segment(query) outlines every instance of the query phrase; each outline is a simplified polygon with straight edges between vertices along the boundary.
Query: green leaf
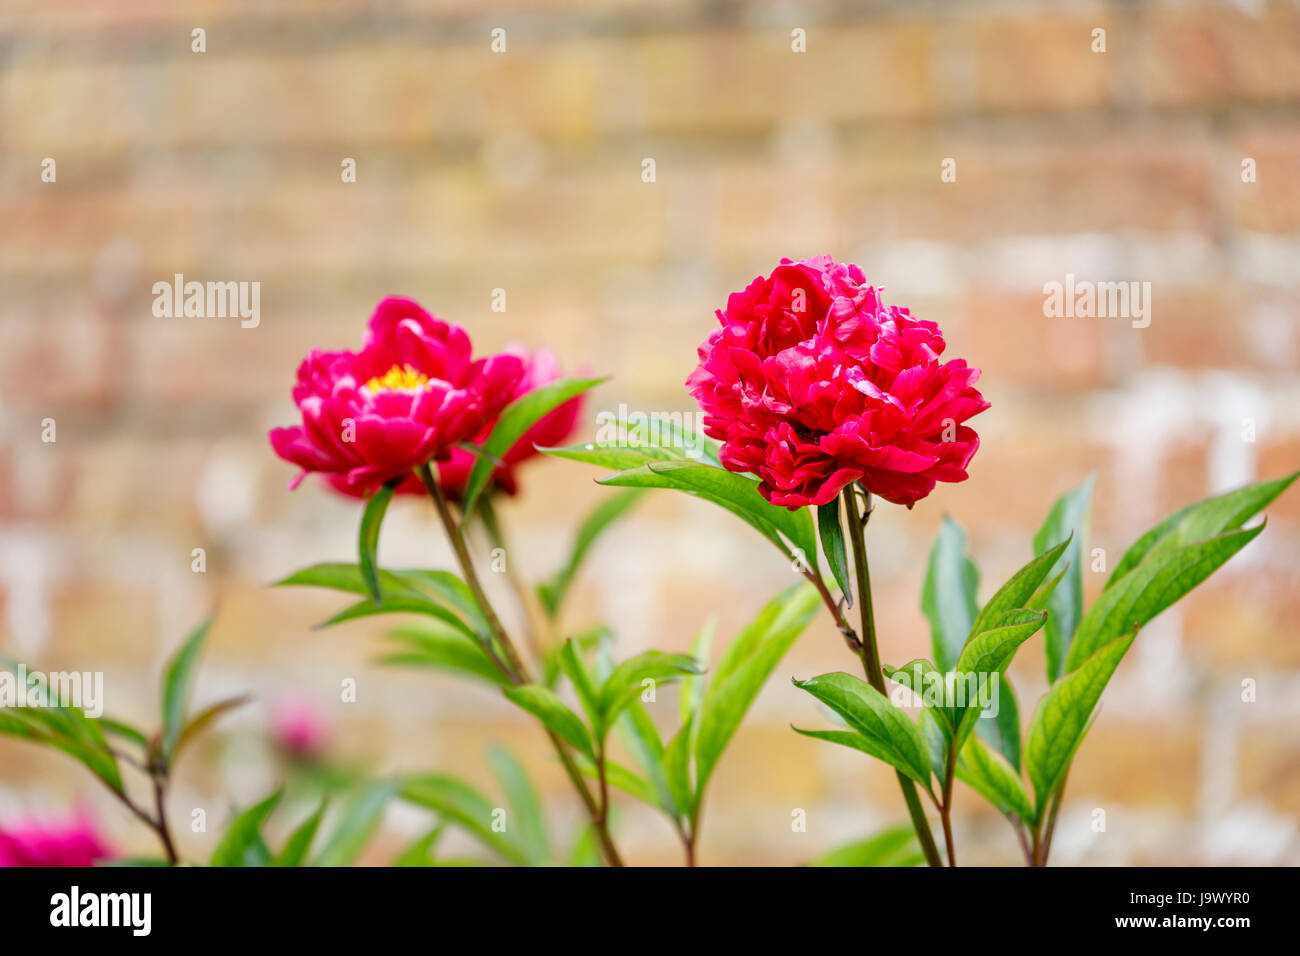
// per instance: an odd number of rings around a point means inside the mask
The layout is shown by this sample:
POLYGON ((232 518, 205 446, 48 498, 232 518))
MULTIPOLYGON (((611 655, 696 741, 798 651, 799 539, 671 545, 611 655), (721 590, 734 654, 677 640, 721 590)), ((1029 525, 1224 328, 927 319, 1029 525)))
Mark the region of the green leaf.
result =
POLYGON ((316 811, 294 830, 279 853, 270 862, 271 867, 301 867, 319 827, 327 802, 322 800, 316 811))
MULTIPOLYGON (((640 700, 634 700, 619 719, 618 723, 624 743, 636 758, 656 796, 656 804, 672 819, 678 819, 678 809, 669 786, 665 766, 665 749, 656 727, 640 700)), ((703 678, 686 678, 687 683, 703 678)), ((683 726, 690 721, 688 717, 683 720, 683 726)))
POLYGON ((397 613, 414 613, 433 618, 446 624, 471 638, 477 636, 454 612, 426 597, 415 595, 385 593, 378 604, 368 600, 359 601, 318 625, 315 629, 323 629, 347 622, 378 615, 397 613))
MULTIPOLYGON (((517 398, 505 408, 482 447, 484 454, 502 459, 510 449, 537 421, 556 407, 607 380, 606 378, 565 378, 534 389, 517 398)), ((491 477, 494 467, 490 460, 478 457, 471 471, 463 496, 463 514, 467 517, 472 514, 477 500, 491 477)))
POLYGON ((886 830, 872 837, 839 847, 808 865, 820 867, 910 867, 919 865, 925 861, 916 840, 915 833, 909 824, 886 830))
POLYGON ((142 749, 148 749, 148 738, 143 732, 134 727, 119 721, 105 717, 101 717, 98 722, 105 733, 128 741, 142 749))
POLYGON ((682 726, 670 742, 664 754, 663 765, 670 794, 674 805, 683 817, 690 818, 694 816, 702 797, 704 784, 695 785, 692 781, 692 742, 696 737, 695 725, 696 717, 682 726))
MULTIPOLYGON (((652 785, 631 770, 610 760, 605 759, 605 773, 608 784, 621 790, 653 808, 661 809, 658 795, 652 785)), ((583 755, 578 755, 575 761, 582 772, 593 779, 599 779, 598 769, 593 760, 583 755)))
POLYGON ((176 742, 173 760, 184 748, 187 744, 198 737, 218 721, 221 717, 251 701, 251 695, 241 695, 239 696, 222 700, 203 709, 185 724, 176 742))
POLYGON ((594 757, 591 738, 581 720, 551 691, 540 685, 528 684, 505 689, 505 696, 518 706, 537 717, 547 728, 583 753, 594 757))
POLYGON ((1025 757, 1028 774, 1034 786, 1037 800, 1034 821, 1041 820, 1049 799, 1060 783, 1085 733, 1094 709, 1107 684, 1136 636, 1135 630, 1101 647, 1077 668, 1055 683, 1039 703, 1028 731, 1025 757))
POLYGON ((161 692, 162 718, 162 736, 161 751, 165 765, 170 765, 179 739, 185 726, 191 692, 201 648, 211 625, 211 617, 198 625, 175 652, 164 668, 161 692))
POLYGON ((921 711, 918 720, 918 728, 926 745, 926 751, 930 767, 936 778, 939 786, 942 787, 946 779, 947 767, 947 757, 951 731, 944 727, 936 716, 936 710, 927 708, 921 711))
POLYGON ((269 863, 269 855, 260 835, 260 829, 281 799, 282 791, 276 791, 272 795, 237 815, 224 832, 210 860, 210 865, 214 867, 235 867, 264 866, 269 863))
MULTIPOLYGON (((377 570, 381 593, 380 609, 368 613, 386 613, 385 607, 397 611, 405 609, 434 616, 449 623, 464 634, 486 640, 491 632, 468 587, 458 578, 449 572, 417 569, 377 570), (406 609, 398 606, 403 601, 409 605, 406 609), (430 605, 435 605, 440 609, 432 610, 430 605)), ((346 563, 322 563, 301 570, 277 582, 274 586, 315 586, 365 596, 370 593, 359 565, 346 563)), ((368 615, 362 608, 374 608, 373 601, 363 601, 359 605, 328 621, 322 627, 368 615)))
POLYGON ((652 649, 635 656, 618 665, 606 681, 600 693, 601 728, 610 727, 620 712, 641 694, 646 680, 658 684, 666 683, 684 674, 701 674, 703 670, 694 658, 685 654, 671 654, 652 649))
POLYGON ((315 858, 313 866, 340 867, 353 865, 381 823, 389 800, 397 794, 400 786, 396 781, 386 780, 367 784, 348 802, 325 844, 315 858))
POLYGON ((796 730, 806 735, 854 746, 889 764, 925 787, 929 786, 930 766, 925 742, 918 728, 902 710, 893 706, 884 695, 864 681, 842 672, 819 675, 806 681, 793 680, 794 685, 808 692, 841 716, 856 733, 839 731, 823 732, 796 730), (849 744, 847 738, 861 739, 862 745, 849 744))
POLYGON ((962 748, 956 768, 955 776, 969 785, 1004 814, 1011 813, 1022 821, 1033 823, 1035 814, 1016 770, 1001 754, 989 749, 976 737, 971 737, 962 748))
POLYGON ((1226 532, 1236 530, 1275 499, 1295 481, 1300 471, 1283 478, 1257 483, 1197 502, 1178 511, 1148 531, 1131 546, 1116 566, 1105 587, 1108 591, 1146 559, 1191 543, 1219 536, 1226 532))
POLYGON ((935 701, 932 694, 926 692, 936 686, 936 682, 944 679, 945 674, 926 659, 916 659, 898 667, 884 666, 883 671, 887 678, 907 688, 921 700, 922 706, 932 710, 936 717, 945 725, 949 725, 950 717, 949 710, 945 700, 935 701))
POLYGON ((542 804, 524 768, 511 752, 501 747, 493 747, 488 750, 488 762, 500 783, 508 803, 511 815, 507 823, 507 830, 515 835, 516 841, 534 866, 546 865, 550 858, 549 838, 542 804))
POLYGON ((694 749, 697 794, 702 795, 715 766, 768 677, 816 613, 819 606, 818 595, 811 585, 802 585, 788 590, 766 606, 758 616, 725 651, 706 691, 700 707, 694 749))
POLYGON ((834 578, 848 606, 852 608, 852 590, 850 586, 844 539, 840 518, 840 499, 837 495, 832 501, 817 507, 817 516, 819 533, 822 549, 834 578))
MULTIPOLYGON (((0 708, 0 733, 61 750, 80 762, 117 793, 122 794, 124 790, 119 768, 98 721, 87 718, 80 708, 50 705, 21 707, 0 708)), ((16 664, 9 667, 17 675, 16 664)))
POLYGON ((556 618, 567 591, 583 560, 600 534, 631 509, 644 493, 644 489, 628 489, 605 499, 588 516, 579 528, 567 561, 551 580, 538 586, 538 592, 541 603, 550 618, 556 618))
POLYGON ((470 677, 498 686, 509 686, 509 681, 487 655, 481 646, 460 631, 429 624, 419 626, 409 626, 394 630, 389 636, 397 648, 380 657, 381 664, 429 668, 470 677))
POLYGON ((679 451, 657 446, 643 445, 635 448, 623 441, 598 441, 559 447, 541 447, 537 450, 552 456, 603 467, 615 472, 638 468, 651 460, 679 460, 683 458, 679 451))
POLYGON ((492 828, 494 805, 478 791, 461 780, 446 774, 429 774, 405 779, 399 793, 403 800, 431 809, 444 818, 457 823, 487 847, 515 865, 528 866, 530 861, 523 848, 492 828))
POLYGON ((995 626, 1007 612, 1025 607, 1071 542, 1067 539, 1037 556, 1022 568, 998 590, 980 612, 972 626, 972 636, 995 626))
MULTIPOLYGON (((699 710, 707 685, 707 678, 701 673, 683 677, 679 697, 679 715, 683 725, 699 710)), ((694 638, 691 647, 691 656, 703 667, 710 658, 716 629, 716 617, 711 616, 694 638)))
POLYGON ((816 541, 811 518, 806 509, 791 510, 768 503, 758 491, 758 480, 751 476, 692 461, 668 460, 656 461, 601 479, 600 484, 618 487, 650 487, 673 488, 719 505, 739 517, 766 537, 790 559, 800 556, 815 573, 818 566, 816 541))
POLYGON ((393 867, 427 867, 434 866, 433 852, 442 835, 445 831, 445 827, 440 823, 423 836, 412 843, 388 864, 393 867))
POLYGON ((998 752, 1008 761, 1018 774, 1021 768, 1021 742, 1018 701, 1012 683, 1004 673, 999 681, 998 702, 998 714, 987 716, 981 715, 975 722, 975 734, 989 746, 998 752))
POLYGON ((922 594, 922 610, 930 625, 933 656, 937 667, 945 672, 953 668, 978 614, 977 592, 979 583, 979 571, 967 553, 967 537, 961 526, 946 516, 930 553, 922 594))
POLYGON ((1070 543, 1047 574, 1064 574, 1063 579, 1051 592, 1046 605, 1049 615, 1045 627, 1046 661, 1049 682, 1058 679, 1063 672, 1069 646, 1083 611, 1083 558, 1088 532, 1091 501, 1096 476, 1094 471, 1083 484, 1058 498, 1034 538, 1034 551, 1041 554, 1054 542, 1066 539, 1070 543))
POLYGON ((1088 658, 1120 635, 1141 627, 1189 592, 1264 530, 1263 524, 1247 529, 1234 531, 1153 554, 1122 578, 1115 586, 1107 588, 1085 614, 1077 630, 1066 661, 1066 673, 1077 669, 1088 658))
POLYGON ((381 596, 377 557, 378 539, 382 522, 395 490, 392 485, 383 485, 368 500, 360 523, 358 549, 360 570, 369 595, 378 606, 381 596))
MULTIPOLYGON (((994 674, 999 680, 1020 646, 1043 626, 1047 613, 1024 608, 1005 612, 995 626, 976 634, 964 648, 956 668, 957 675, 974 675, 976 679, 991 681, 994 674)), ((955 730, 956 747, 960 748, 964 743, 981 711, 979 704, 971 701, 971 692, 977 692, 978 688, 971 688, 971 681, 965 681, 967 689, 965 705, 959 705, 953 702, 950 707, 950 724, 955 730)))
POLYGON ((568 639, 560 650, 558 659, 560 668, 570 682, 578 699, 592 726, 597 727, 601 720, 601 710, 599 696, 594 686, 576 640, 568 639))

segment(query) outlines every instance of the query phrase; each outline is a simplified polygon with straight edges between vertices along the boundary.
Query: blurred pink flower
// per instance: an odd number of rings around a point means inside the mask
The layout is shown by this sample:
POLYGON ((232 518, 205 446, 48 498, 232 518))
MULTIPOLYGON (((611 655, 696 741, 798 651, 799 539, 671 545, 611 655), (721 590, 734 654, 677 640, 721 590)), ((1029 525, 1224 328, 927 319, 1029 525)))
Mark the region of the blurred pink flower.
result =
POLYGON ((317 756, 324 750, 329 736, 329 726, 319 707, 314 700, 306 696, 290 695, 281 698, 273 707, 271 717, 271 731, 274 742, 283 750, 296 758, 305 759, 317 756))
POLYGON ((0 867, 85 867, 113 857, 114 853, 96 831, 88 815, 79 811, 76 816, 67 821, 31 820, 0 829, 0 867))

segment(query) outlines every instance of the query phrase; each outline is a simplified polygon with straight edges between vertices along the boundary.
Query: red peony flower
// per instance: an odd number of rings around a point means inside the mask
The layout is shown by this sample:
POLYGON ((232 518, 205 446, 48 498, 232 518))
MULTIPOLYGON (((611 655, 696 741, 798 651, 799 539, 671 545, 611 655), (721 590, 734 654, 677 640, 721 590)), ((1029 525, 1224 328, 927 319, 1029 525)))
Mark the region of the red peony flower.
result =
MULTIPOLYGON (((492 480, 497 488, 511 495, 517 494, 518 484, 514 469, 523 461, 538 456, 535 445, 550 446, 563 444, 576 429, 583 401, 583 396, 578 396, 557 406, 534 423, 501 458, 505 467, 494 469, 492 480)), ((549 349, 538 349, 530 355, 521 345, 511 344, 506 347, 504 354, 517 356, 524 364, 524 373, 510 398, 510 402, 537 388, 558 380, 561 374, 557 358, 549 349)), ((465 448, 453 447, 448 458, 437 463, 438 481, 449 497, 456 499, 461 496, 478 456, 465 448)), ((396 488, 398 494, 423 495, 427 493, 421 481, 413 474, 396 488)), ((340 476, 330 475, 328 479, 331 486, 341 493, 358 496, 340 476)), ((471 441, 479 446, 485 441, 496 423, 495 415, 471 441)))
POLYGON ((685 383, 704 411, 705 433, 724 443, 719 457, 726 469, 760 476, 759 490, 769 502, 793 508, 826 504, 854 480, 885 500, 910 506, 930 493, 937 481, 961 482, 978 445, 978 435, 963 422, 990 406, 974 387, 980 372, 959 359, 940 363, 945 344, 937 323, 913 318, 907 309, 882 304, 880 290, 867 284, 859 267, 822 256, 797 262, 784 259, 768 278, 757 277, 744 292, 731 294, 726 309, 716 312, 721 324, 699 349, 700 364, 685 383))
POLYGON ((61 823, 31 821, 8 828, 0 828, 0 867, 85 867, 94 865, 96 861, 110 859, 114 853, 99 836, 87 816, 79 813, 72 821, 61 823))
POLYGON ((275 453, 303 469, 290 485, 294 488, 308 472, 320 472, 351 493, 366 494, 392 480, 407 477, 417 466, 450 457, 455 443, 473 440, 512 398, 524 373, 523 362, 512 354, 472 360, 470 339, 464 330, 433 317, 410 299, 386 298, 372 315, 359 352, 313 350, 300 365, 293 395, 302 415, 302 425, 274 429, 268 434, 275 453))

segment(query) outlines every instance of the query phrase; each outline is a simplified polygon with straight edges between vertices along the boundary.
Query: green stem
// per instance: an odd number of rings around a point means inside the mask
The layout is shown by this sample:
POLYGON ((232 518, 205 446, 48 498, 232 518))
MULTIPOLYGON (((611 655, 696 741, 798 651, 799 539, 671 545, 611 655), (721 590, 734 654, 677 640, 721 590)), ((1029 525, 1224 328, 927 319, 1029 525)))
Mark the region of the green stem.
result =
MULTIPOLYGON (((514 645, 488 599, 475 570, 461 528, 452 514, 448 503, 430 467, 427 463, 416 470, 433 501, 448 538, 452 545, 467 586, 482 611, 494 638, 505 656, 505 661, 496 661, 504 674, 514 685, 530 683, 531 678, 514 645)), ((545 729, 567 774, 581 798, 592 819, 608 865, 621 868, 623 863, 609 833, 603 812, 594 799, 565 743, 551 730, 545 729)))
POLYGON ((486 492, 479 499, 477 510, 493 547, 500 549, 505 555, 505 575, 513 593, 521 615, 524 642, 536 662, 543 659, 544 651, 533 622, 532 605, 528 598, 528 590, 515 569, 514 552, 509 546, 495 510, 490 493, 486 492))
POLYGON ((942 804, 940 810, 940 815, 948 859, 950 868, 956 866, 954 844, 951 822, 952 794, 957 752, 954 739, 948 741, 942 804))
MULTIPOLYGON (((852 485, 841 494, 845 505, 856 574, 861 624, 860 655, 867 680, 880 694, 888 696, 878 650, 865 541, 865 525, 870 513, 869 493, 866 517, 860 515, 852 485)), ((897 778, 922 850, 929 865, 936 868, 943 865, 913 781, 898 771, 897 778)))

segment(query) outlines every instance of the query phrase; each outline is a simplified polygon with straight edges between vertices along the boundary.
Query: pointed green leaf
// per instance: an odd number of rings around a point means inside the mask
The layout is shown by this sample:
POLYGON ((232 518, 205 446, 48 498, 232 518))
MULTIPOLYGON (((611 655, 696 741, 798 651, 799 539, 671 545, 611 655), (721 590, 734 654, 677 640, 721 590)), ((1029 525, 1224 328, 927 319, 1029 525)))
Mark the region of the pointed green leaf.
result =
POLYGON ((394 486, 383 485, 368 500, 360 523, 358 549, 360 570, 370 596, 377 605, 380 601, 381 595, 378 570, 377 551, 380 529, 386 512, 394 493, 394 486))
POLYGON ((1101 647, 1078 667, 1054 684, 1039 703, 1027 733, 1025 760, 1028 773, 1036 794, 1035 822, 1041 819, 1050 798, 1059 784, 1082 739, 1101 694, 1136 636, 1134 631, 1101 647))
POLYGON ((538 586, 538 594, 543 607, 550 617, 556 617, 568 589, 582 562, 598 537, 610 526, 632 508, 644 493, 644 489, 628 489, 604 499, 582 523, 578 530, 567 561, 557 574, 548 581, 538 586))
POLYGON ((621 711, 642 693, 645 681, 652 681, 656 684, 667 683, 685 674, 699 674, 704 671, 694 658, 685 654, 671 654, 652 649, 635 656, 618 665, 606 681, 600 692, 599 706, 602 717, 601 727, 609 727, 621 711))
POLYGON ((718 761, 768 677, 816 613, 820 605, 816 590, 808 584, 786 591, 766 607, 753 625, 747 627, 726 651, 707 688, 700 707, 694 749, 697 794, 702 794, 718 761))
POLYGON ((397 628, 389 636, 394 643, 395 648, 378 659, 382 663, 391 665, 430 668, 470 677, 499 686, 507 686, 510 682, 487 655, 481 646, 462 632, 433 624, 397 628))
POLYGON ((972 636, 995 626, 1007 612, 1025 607, 1046 579, 1049 573, 1070 543, 1070 539, 1066 539, 1036 557, 1023 567, 999 589, 979 613, 972 628, 972 636))
MULTIPOLYGON (((924 786, 929 784, 930 766, 925 742, 918 728, 902 710, 893 706, 887 698, 865 681, 841 672, 820 675, 805 681, 793 680, 794 685, 808 692, 845 719, 853 730, 864 739, 866 746, 858 748, 878 757, 924 786)), ((836 734, 835 742, 846 742, 837 736, 844 732, 813 732, 798 730, 809 736, 821 736, 826 733, 836 734)))
POLYGON ((852 608, 852 589, 849 583, 848 567, 843 532, 840 517, 840 500, 838 496, 828 503, 817 508, 818 527, 822 550, 834 578, 848 606, 852 608))
POLYGON ((963 650, 956 668, 957 674, 964 679, 966 700, 963 706, 953 701, 950 707, 950 724, 955 730, 956 747, 961 748, 982 710, 978 700, 972 702, 971 695, 980 693, 979 683, 984 682, 985 690, 991 697, 993 674, 997 677, 998 682, 1020 646, 1041 628, 1045 621, 1046 613, 1023 608, 1006 611, 995 626, 976 634, 963 650), (973 675, 975 682, 974 687, 968 675, 973 675))
POLYGON ((389 865, 393 867, 406 868, 435 866, 434 851, 445 830, 445 825, 439 824, 424 835, 407 846, 389 865))
POLYGON ((294 830, 279 853, 270 862, 271 867, 302 867, 305 859, 320 824, 327 802, 322 800, 316 811, 294 830))
POLYGON ((892 828, 865 840, 857 841, 837 848, 809 865, 820 867, 910 867, 919 865, 925 861, 916 841, 915 833, 910 825, 892 828))
POLYGON ((505 689, 505 696, 518 706, 537 717, 547 728, 583 753, 593 757, 592 742, 587 730, 579 718, 551 691, 540 685, 532 684, 505 689))
POLYGON ((1115 585, 1106 589, 1098 600, 1088 609, 1078 627, 1067 658, 1066 672, 1073 671, 1098 650, 1122 634, 1143 626, 1165 609, 1189 592, 1264 530, 1263 524, 1251 528, 1230 532, 1153 554, 1128 573, 1115 585))
POLYGON ((981 716, 975 722, 975 734, 991 748, 1001 754, 1019 774, 1021 767, 1021 739, 1018 702, 1011 680, 1003 673, 997 686, 998 702, 997 715, 981 716))
POLYGON ((269 797, 238 814, 224 832, 210 860, 210 867, 242 867, 267 865, 270 859, 260 835, 260 829, 281 799, 282 791, 277 791, 269 797))
POLYGON ((592 727, 599 726, 601 719, 601 710, 599 697, 576 641, 571 639, 565 641, 559 653, 558 659, 561 670, 568 679, 592 727))
MULTIPOLYGON (((537 421, 557 407, 608 379, 605 378, 564 378, 524 393, 505 408, 482 447, 486 455, 502 458, 537 421)), ((495 468, 490 460, 478 457, 471 471, 463 496, 463 513, 467 516, 472 514, 478 498, 485 488, 495 468)))
POLYGON ((978 612, 977 593, 979 582, 979 571, 967 552, 967 539, 964 530, 950 518, 945 517, 930 553, 922 595, 922 610, 930 624, 933 656, 937 667, 945 673, 954 666, 972 628, 978 612))
POLYGON ((510 815, 508 829, 533 865, 542 866, 550 860, 549 837, 543 807, 535 789, 523 766, 511 752, 502 747, 494 747, 488 750, 488 762, 501 785, 509 805, 510 815))
POLYGON ((382 822, 389 800, 397 794, 400 785, 395 781, 385 780, 366 784, 345 806, 330 835, 312 865, 331 867, 349 866, 354 863, 382 822))
POLYGON ((165 762, 170 764, 179 738, 185 726, 191 692, 201 648, 211 624, 211 617, 198 624, 165 665, 161 690, 162 712, 162 755, 165 762))
POLYGON ((1001 754, 989 749, 976 737, 971 737, 962 748, 956 768, 955 776, 969 785, 1004 814, 1011 813, 1022 821, 1033 823, 1036 816, 1016 770, 1001 754))
POLYGON ((1083 612, 1083 559, 1089 527, 1090 510, 1095 476, 1093 472, 1083 484, 1058 498, 1034 538, 1034 551, 1041 554, 1054 542, 1068 539, 1068 546, 1049 571, 1048 575, 1063 574, 1063 579, 1051 592, 1047 600, 1048 618, 1045 625, 1046 660, 1049 682, 1057 679, 1063 672, 1070 643, 1083 612))
POLYGON ((1181 509, 1148 531, 1131 546, 1116 566, 1106 585, 1106 590, 1112 588, 1135 567, 1148 558, 1199 541, 1220 536, 1226 532, 1236 530, 1275 499, 1295 481, 1300 471, 1283 478, 1254 484, 1200 501, 1181 509))
POLYGON ((458 778, 445 774, 427 774, 406 779, 401 786, 400 795, 403 800, 433 810, 445 819, 459 824, 485 846, 516 865, 527 866, 530 861, 523 848, 493 828, 495 806, 477 790, 458 778))

